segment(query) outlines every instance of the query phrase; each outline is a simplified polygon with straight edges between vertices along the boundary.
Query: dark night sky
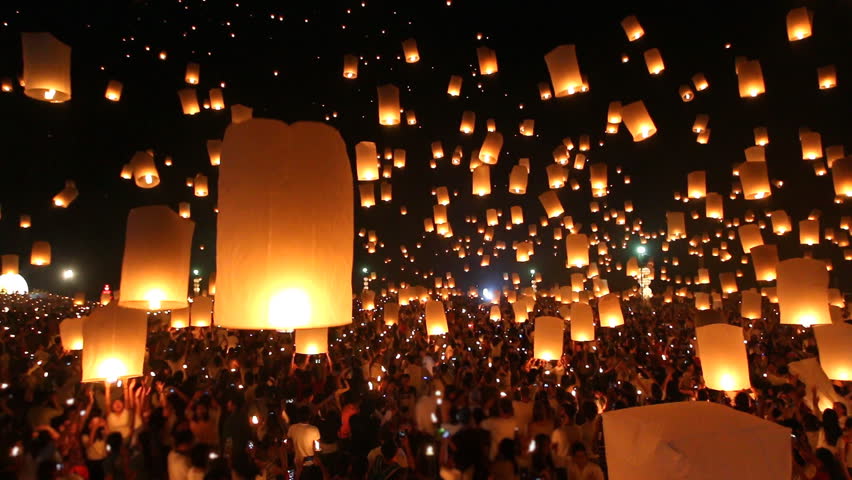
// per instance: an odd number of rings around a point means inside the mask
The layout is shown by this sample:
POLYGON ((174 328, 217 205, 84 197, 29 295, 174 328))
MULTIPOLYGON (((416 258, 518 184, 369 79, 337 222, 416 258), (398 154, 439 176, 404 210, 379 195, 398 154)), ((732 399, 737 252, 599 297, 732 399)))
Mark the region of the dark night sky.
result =
MULTIPOLYGON (((226 103, 253 106, 255 117, 320 121, 337 111, 329 123, 340 129, 354 163, 354 144, 363 139, 407 151, 407 168, 393 171, 393 201, 356 211, 356 227, 376 230, 385 247, 368 256, 361 238, 354 240, 356 272, 365 266, 398 280, 411 280, 413 270, 453 271, 460 284, 499 285, 503 272, 543 270, 546 282, 568 282, 563 253, 553 256, 551 228, 539 229, 543 243, 529 263, 517 266, 510 251, 482 270, 474 253, 483 239, 463 218, 495 208, 523 205, 527 223, 536 223, 543 211, 536 197, 547 188, 544 168, 552 162, 551 151, 564 137, 590 133, 594 143, 588 159, 609 164, 610 193, 601 203, 621 210, 625 199, 633 199, 636 209, 627 219, 643 218, 645 231, 665 229, 665 210, 700 210, 701 220, 688 220, 689 235, 725 228, 703 217, 704 201, 675 202, 673 191, 685 192, 687 172, 707 169, 708 191, 725 194, 726 218, 741 217, 744 211, 788 210, 795 224, 816 207, 823 211, 821 226, 837 228, 840 215, 850 215, 848 205, 835 205, 831 176, 816 177, 811 164, 802 160, 797 132, 803 125, 822 134, 823 145, 850 145, 849 89, 852 3, 835 1, 673 2, 633 2, 629 9, 616 2, 526 2, 455 0, 452 6, 436 0, 347 2, 163 1, 74 1, 60 2, 3 2, 0 8, 0 77, 16 78, 21 72, 20 32, 49 31, 73 48, 73 99, 66 104, 46 104, 23 96, 22 89, 0 95, 0 144, 2 148, 0 252, 21 254, 22 272, 32 287, 67 293, 84 289, 92 296, 106 283, 118 285, 127 211, 135 206, 190 201, 196 226, 193 266, 207 275, 215 266, 215 187, 208 198, 195 198, 184 179, 203 171, 215 186, 216 169, 208 161, 205 142, 222 136, 231 116, 228 109, 183 116, 177 96, 188 60, 201 63, 200 98, 223 81, 226 103), (754 126, 767 126, 771 140, 766 153, 771 178, 785 181, 767 201, 729 200, 732 164, 744 161, 743 149, 752 145, 754 126), (560 44, 576 44, 580 66, 591 87, 588 93, 542 102, 536 84, 549 78, 543 55, 560 44), (498 165, 492 169, 492 196, 472 198, 467 160, 485 136, 485 118, 494 118, 506 141, 498 165), (432 213, 431 189, 442 184, 459 191, 448 208, 456 237, 471 235, 471 256, 464 260, 444 252, 454 241, 423 233, 423 219, 432 213), (659 131, 652 139, 635 144, 623 125, 617 135, 603 135, 608 102, 643 100, 659 131), (380 127, 376 118, 376 85, 392 83, 400 87, 402 107, 417 111, 418 126, 380 127), (119 171, 136 150, 154 148, 162 184, 148 191, 119 178, 119 171), (739 99, 733 58, 739 55, 760 59, 768 92, 756 100, 739 99), (814 12, 813 37, 792 44, 786 39, 785 14, 804 3, 814 12), (530 157, 533 165, 526 197, 507 193, 508 173, 519 157, 530 157), (479 78, 475 49, 482 44, 497 50, 499 74, 479 78), (699 71, 706 75, 711 86, 690 103, 681 102, 677 89, 699 71), (53 265, 39 268, 29 266, 29 250, 34 239, 52 242, 53 265), (68 179, 76 180, 81 195, 67 210, 51 207, 51 199, 68 179), (698 145, 690 128, 697 113, 710 114, 711 139, 708 145, 698 145), (817 89, 816 68, 834 63, 840 86, 825 92, 817 89), (618 22, 628 14, 636 14, 647 35, 630 44, 618 22), (659 47, 667 67, 661 76, 649 76, 641 52, 659 47), (347 53, 363 56, 356 81, 342 78, 342 57, 347 53), (401 40, 416 38, 422 60, 408 65, 402 59, 401 40), (469 137, 457 130, 464 109, 477 112, 477 130, 469 137), (112 78, 125 83, 120 103, 104 99, 105 84, 112 78), (429 168, 431 141, 442 139, 446 155, 435 170, 429 168), (452 74, 463 75, 462 97, 449 98, 445 90, 452 74), (536 119, 536 137, 520 137, 517 124, 524 118, 536 119), (403 271, 399 245, 405 244, 418 260, 403 271), (449 155, 456 144, 464 148, 462 166, 450 166, 449 155), (32 214, 32 229, 17 228, 20 213, 32 214), (79 274, 72 283, 59 280, 63 268, 72 268, 79 274), (616 166, 633 179, 625 186, 616 166), (172 168, 161 164, 167 154, 175 159, 172 168), (471 262, 470 273, 461 272, 464 261, 471 262), (156 57, 164 49, 167 61, 156 57)), ((614 233, 616 226, 589 212, 588 168, 569 172, 584 188, 558 191, 566 212, 588 232, 592 221, 614 233)), ((833 259, 832 286, 850 275, 840 247, 826 241, 812 249, 815 257, 833 259)), ((802 255, 797 231, 780 238, 764 230, 765 242, 779 244, 782 259, 802 255)), ((744 287, 750 286, 751 267, 735 261, 720 264, 708 253, 718 239, 705 246, 704 263, 719 271, 745 270, 744 287)), ((684 240, 670 251, 682 261, 668 273, 694 274, 699 259, 687 256, 684 240)), ((508 231, 499 228, 497 239, 509 242, 526 238, 526 226, 508 231)), ((610 285, 625 287, 623 272, 612 272, 610 285)), ((651 243, 659 267, 664 259, 657 240, 651 243)), ((741 249, 737 239, 727 242, 736 259, 741 249)), ((613 251, 614 260, 625 262, 629 252, 613 251)))

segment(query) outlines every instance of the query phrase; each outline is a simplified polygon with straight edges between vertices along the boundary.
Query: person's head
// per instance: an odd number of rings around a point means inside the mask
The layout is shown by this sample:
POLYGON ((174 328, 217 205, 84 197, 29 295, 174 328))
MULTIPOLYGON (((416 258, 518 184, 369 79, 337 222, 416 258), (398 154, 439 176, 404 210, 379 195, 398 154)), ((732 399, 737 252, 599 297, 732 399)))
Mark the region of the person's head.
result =
POLYGON ((585 445, 581 442, 575 442, 570 449, 571 453, 572 461, 580 467, 584 467, 588 463, 588 458, 586 449, 585 445))
POLYGON ((829 450, 825 448, 818 448, 815 452, 815 456, 819 463, 819 467, 823 470, 829 472, 833 472, 839 470, 834 454, 829 450))
POLYGON ((505 438, 498 444, 498 450, 497 454, 498 458, 505 460, 514 461, 515 455, 515 441, 511 439, 505 438))
POLYGON ((114 399, 111 405, 111 411, 116 414, 119 414, 123 412, 124 408, 124 401, 121 399, 114 399))

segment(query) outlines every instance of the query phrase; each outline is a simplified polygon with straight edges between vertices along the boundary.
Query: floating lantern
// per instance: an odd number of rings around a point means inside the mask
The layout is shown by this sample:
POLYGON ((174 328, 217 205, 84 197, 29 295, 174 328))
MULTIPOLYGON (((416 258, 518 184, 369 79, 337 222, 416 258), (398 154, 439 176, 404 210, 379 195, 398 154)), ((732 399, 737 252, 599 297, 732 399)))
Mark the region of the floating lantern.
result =
POLYGON ((376 205, 375 196, 375 188, 373 183, 360 183, 359 186, 359 191, 360 197, 361 207, 368 208, 376 205))
POLYGON ((198 102, 196 90, 193 88, 185 88, 178 91, 179 98, 184 116, 185 115, 194 115, 200 112, 200 108, 198 102))
POLYGON ((704 74, 702 73, 697 73, 693 75, 691 80, 697 91, 702 91, 708 88, 709 84, 704 74))
POLYGON ((152 154, 148 152, 139 151, 135 153, 130 162, 135 182, 138 187, 147 189, 156 187, 160 182, 160 178, 156 168, 152 154))
POLYGON ((65 102, 71 99, 71 48, 57 39, 52 34, 45 32, 21 33, 23 64, 23 83, 25 95, 31 98, 52 103, 58 103, 65 102))
POLYGON ((584 234, 570 234, 565 237, 566 245, 566 266, 579 268, 589 265, 589 242, 588 237, 584 234))
MULTIPOLYGON (((599 163, 594 163, 590 165, 590 183, 593 191, 598 190, 598 191, 603 190, 605 195, 605 191, 608 185, 607 176, 607 164, 601 162, 599 163)), ((594 195, 598 197, 603 195, 594 195)))
POLYGON ((802 151, 802 158, 805 160, 813 160, 824 157, 823 156, 821 137, 818 132, 809 131, 800 133, 800 139, 802 151))
POLYGON ((447 321, 443 303, 441 301, 429 300, 425 303, 425 311, 426 329, 429 336, 446 334, 448 331, 447 321))
POLYGON ((208 155, 211 165, 216 166, 221 165, 221 155, 222 141, 215 139, 213 140, 208 140, 206 145, 207 147, 208 155))
POLYGON ((469 134, 473 132, 475 125, 475 113, 471 111, 463 111, 462 117, 459 130, 465 134, 469 134))
POLYGON ((209 191, 208 184, 208 180, 206 176, 199 173, 194 177, 193 181, 194 195, 197 197, 204 197, 208 196, 209 191))
POLYGON ((181 329, 186 328, 190 326, 190 308, 184 308, 178 309, 171 310, 170 315, 170 327, 173 329, 181 329))
POLYGON ((383 316, 385 325, 395 325, 399 323, 399 315, 400 305, 396 303, 389 302, 384 304, 383 316))
POLYGON ((741 301, 741 317, 749 319, 758 319, 762 318, 762 297, 756 290, 752 289, 742 292, 741 301))
POLYGON ((434 141, 431 145, 432 155, 433 159, 440 159, 444 157, 444 152, 443 147, 441 141, 434 141))
POLYGON ((777 266, 777 292, 780 315, 782 324, 795 324, 807 326, 831 323, 828 299, 828 274, 824 261, 801 258, 794 258, 779 262, 777 266))
MULTIPOLYGON (((563 188, 568 178, 568 172, 566 168, 558 164, 551 164, 546 167, 546 172, 547 174, 549 187, 553 189, 563 188)), ((526 179, 526 173, 524 170, 524 179, 526 179)))
POLYGON ((771 195, 770 185, 768 177, 767 164, 764 162, 746 162, 740 166, 739 175, 743 190, 744 197, 748 200, 762 199, 771 195))
POLYGON ((696 328, 699 356, 705 386, 715 390, 730 391, 745 390, 751 388, 748 363, 742 328, 738 326, 723 324, 712 324, 696 328))
POLYGON ((316 355, 328 353, 328 328, 306 328, 296 330, 295 335, 295 354, 316 355))
POLYGON ((398 125, 400 122, 400 109, 399 90, 395 85, 389 84, 378 86, 378 108, 379 122, 381 125, 388 126, 398 125))
POLYGON ((181 218, 183 218, 187 219, 191 217, 191 208, 189 203, 187 202, 180 202, 178 206, 178 213, 181 218))
POLYGON ((741 98, 757 97, 765 92, 764 81, 761 66, 758 60, 745 60, 738 66, 737 70, 739 93, 741 98))
POLYGON ((832 170, 832 176, 835 194, 837 196, 848 197, 852 197, 852 156, 833 161, 832 170))
POLYGON ((826 65, 828 66, 819 67, 817 71, 818 81, 818 85, 820 90, 832 89, 837 85, 837 75, 836 70, 834 65, 826 65))
POLYGON ((374 142, 362 141, 355 145, 357 179, 360 181, 371 181, 379 178, 377 149, 374 142))
POLYGON ((449 82, 448 89, 448 94, 451 96, 459 96, 463 80, 461 76, 456 75, 452 75, 449 82))
POLYGON ((592 308, 586 303, 576 302, 571 304, 571 308, 570 312, 571 318, 571 341, 584 342, 592 341, 595 339, 594 322, 594 318, 592 308))
POLYGON ((188 62, 185 73, 185 82, 190 85, 196 85, 199 83, 200 75, 200 65, 195 62, 188 62))
POLYGON ((844 323, 830 325, 821 325, 813 328, 817 344, 820 366, 830 380, 852 381, 852 358, 849 354, 852 349, 852 326, 844 323))
POLYGON ((750 251, 752 257, 752 261, 755 273, 755 277, 757 281, 772 281, 776 280, 777 274, 777 268, 779 261, 777 246, 773 245, 761 245, 752 247, 750 251))
POLYGON ((406 63, 417 63, 420 59, 419 52, 417 46, 416 40, 412 38, 408 38, 402 42, 403 51, 406 63))
POLYGON ((733 293, 738 291, 738 287, 736 281, 736 277, 735 273, 731 272, 720 272, 719 277, 720 283, 720 287, 723 292, 727 294, 733 293))
POLYGON ((778 210, 771 212, 770 217, 774 233, 778 235, 782 235, 790 231, 791 231, 791 221, 789 217, 785 211, 781 210, 778 210))
POLYGON ((380 197, 383 202, 388 202, 392 201, 392 183, 384 181, 380 185, 380 197))
POLYGON ((799 222, 799 232, 800 244, 807 245, 814 245, 820 243, 820 232, 819 221, 817 220, 804 219, 799 222))
POLYGON ((571 95, 581 90, 583 85, 583 81, 578 64, 575 45, 560 45, 545 55, 545 59, 552 83, 554 88, 555 96, 559 98, 571 95))
POLYGON ((564 327, 565 323, 563 319, 551 316, 540 316, 535 319, 534 340, 534 347, 533 358, 548 361, 558 360, 562 358, 563 352, 564 327))
POLYGON ((83 317, 72 317, 63 319, 59 325, 60 339, 65 350, 74 351, 82 350, 84 345, 83 334, 83 325, 85 318, 83 317))
POLYGON ((711 309, 711 298, 708 293, 700 292, 695 292, 694 296, 695 306, 696 310, 701 311, 705 311, 711 309))
POLYGON ((614 294, 609 294, 602 296, 599 300, 598 306, 600 321, 600 326, 612 328, 625 324, 622 311, 620 298, 614 294))
POLYGON ((552 98, 552 94, 550 86, 547 82, 539 82, 538 86, 540 98, 543 102, 552 98))
POLYGON ((82 382, 113 382, 119 379, 143 376, 143 371, 146 347, 147 329, 147 315, 145 311, 123 308, 114 304, 95 309, 82 325, 84 350, 82 361, 82 382))
POLYGON ((481 196, 489 195, 491 192, 491 188, 490 169, 489 165, 480 165, 473 170, 472 181, 472 188, 474 195, 481 196))
POLYGON ((700 171, 696 171, 688 173, 688 197, 692 199, 698 199, 706 197, 706 172, 702 170, 700 171))
POLYGON ((524 136, 534 136, 534 129, 535 121, 532 119, 523 119, 519 126, 519 133, 524 136))
POLYGON ((108 82, 104 97, 111 101, 116 102, 120 100, 122 92, 123 86, 121 82, 114 80, 108 82))
POLYGON ((633 15, 629 15, 621 21, 621 25, 627 37, 630 42, 636 41, 644 35, 644 31, 639 22, 637 18, 633 15))
POLYGON ((210 99, 210 108, 215 111, 223 110, 225 107, 223 92, 221 88, 213 88, 209 90, 208 95, 210 99))
POLYGON ((666 213, 667 225, 667 240, 671 241, 686 237, 686 228, 684 212, 679 212, 669 211, 666 213))
MULTIPOLYGON (((209 327, 212 325, 213 299, 207 296, 198 296, 193 298, 193 301, 190 307, 191 326, 195 327, 209 327)), ((215 283, 212 290, 215 295, 215 283)))
POLYGON ((679 87, 679 95, 683 102, 691 102, 694 98, 694 92, 687 85, 683 85, 679 87))
POLYGON ((487 133, 479 152, 478 158, 485 164, 496 164, 498 160, 498 157, 503 145, 503 136, 498 132, 487 133))
POLYGON ((78 191, 75 182, 72 180, 66 180, 64 189, 53 197, 53 204, 58 207, 66 208, 75 200, 78 195, 78 191))
POLYGON ((766 146, 769 142, 768 130, 764 127, 755 127, 753 131, 754 135, 755 145, 760 146, 766 146))
POLYGON ((554 218, 564 214, 564 209, 555 191, 550 190, 539 195, 539 200, 546 212, 548 218, 554 218))
POLYGON ((656 48, 651 48, 653 49, 646 50, 643 54, 646 64, 649 73, 653 75, 657 75, 661 73, 665 68, 663 60, 660 51, 656 48))
POLYGON ((343 77, 349 79, 356 79, 358 75, 358 59, 355 55, 345 54, 343 61, 343 77))
POLYGON ((723 196, 717 193, 708 193, 706 199, 706 216, 709 218, 718 219, 722 219, 724 216, 724 209, 723 196))
POLYGON ((738 228, 738 232, 742 247, 744 253, 749 253, 751 249, 757 246, 763 245, 763 240, 760 227, 754 223, 743 225, 738 228))
POLYGON ((798 7, 790 10, 786 16, 786 20, 788 40, 792 42, 804 39, 810 37, 812 33, 812 21, 811 14, 806 7, 798 7))
POLYGON ((35 241, 32 246, 31 251, 31 265, 40 266, 46 266, 51 264, 51 247, 49 242, 45 241, 35 241))
POLYGON ((640 100, 623 106, 622 112, 623 122, 633 137, 634 142, 642 141, 654 135, 657 130, 642 100, 640 100))
POLYGON ((526 193, 528 177, 528 171, 523 165, 516 165, 512 167, 509 178, 509 192, 515 194, 524 194, 526 193))
POLYGON ((483 46, 476 49, 479 66, 480 75, 490 75, 498 72, 498 67, 496 53, 494 50, 483 46))

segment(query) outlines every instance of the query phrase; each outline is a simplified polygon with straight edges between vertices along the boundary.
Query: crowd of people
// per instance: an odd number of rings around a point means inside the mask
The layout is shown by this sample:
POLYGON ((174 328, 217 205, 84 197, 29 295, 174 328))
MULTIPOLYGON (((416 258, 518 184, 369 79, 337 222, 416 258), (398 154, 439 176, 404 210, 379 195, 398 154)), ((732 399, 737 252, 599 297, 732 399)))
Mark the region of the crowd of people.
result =
MULTIPOLYGON (((721 319, 744 328, 752 385, 751 391, 724 392, 705 389, 694 347, 694 309, 684 300, 665 304, 661 298, 624 300, 625 325, 614 329, 599 328, 597 342, 570 342, 566 327, 564 357, 550 362, 532 359, 533 322, 514 323, 511 306, 503 300, 501 321, 489 320, 489 307, 479 299, 461 295, 447 300, 449 333, 435 337, 425 335, 422 307, 415 303, 401 308, 398 324, 386 326, 380 311, 362 311, 359 301, 353 303, 353 324, 331 331, 327 355, 294 355, 293 334, 270 331, 234 331, 215 327, 171 329, 166 314, 151 315, 144 376, 111 383, 81 384, 81 351, 67 351, 59 337, 58 323, 81 309, 60 296, 2 295, 0 307, 0 474, 23 479, 166 479, 170 480, 225 479, 400 479, 404 478, 598 480, 606 478, 608 465, 601 414, 617 409, 668 402, 695 401, 717 402, 791 428, 794 479, 848 480, 852 466, 852 421, 847 414, 852 395, 850 383, 834 382, 839 401, 820 412, 815 394, 786 367, 792 362, 817 354, 811 329, 779 324, 777 308, 765 302, 763 320, 753 321, 740 318, 735 294, 725 301, 721 319)), ((531 316, 558 314, 558 304, 551 298, 539 298, 531 316)))

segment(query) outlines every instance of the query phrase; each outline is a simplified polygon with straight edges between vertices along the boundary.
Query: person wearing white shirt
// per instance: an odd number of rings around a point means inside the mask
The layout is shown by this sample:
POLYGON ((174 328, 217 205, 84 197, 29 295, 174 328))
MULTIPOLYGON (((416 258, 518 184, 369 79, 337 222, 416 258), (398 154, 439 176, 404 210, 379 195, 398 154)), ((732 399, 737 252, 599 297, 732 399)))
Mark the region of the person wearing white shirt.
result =
POLYGON ((518 425, 513 413, 512 401, 508 398, 500 398, 499 405, 500 417, 489 417, 481 422, 481 427, 489 432, 491 445, 489 457, 492 462, 496 457, 500 442, 505 439, 513 440, 518 430, 518 425))
POLYGON ((581 442, 576 442, 571 449, 571 462, 569 470, 569 477, 573 480, 604 480, 603 472, 598 465, 590 461, 587 454, 585 445, 581 442))
POLYGON ((310 414, 308 406, 301 406, 293 417, 296 422, 288 428, 287 436, 292 443, 292 447, 295 453, 295 461, 296 465, 301 465, 305 457, 313 456, 315 453, 315 447, 318 443, 321 437, 319 430, 316 426, 307 423, 310 414))
POLYGON ((188 480, 190 471, 192 466, 189 455, 193 440, 191 432, 183 430, 176 432, 174 440, 174 447, 169 453, 167 457, 168 476, 169 480, 188 480))

